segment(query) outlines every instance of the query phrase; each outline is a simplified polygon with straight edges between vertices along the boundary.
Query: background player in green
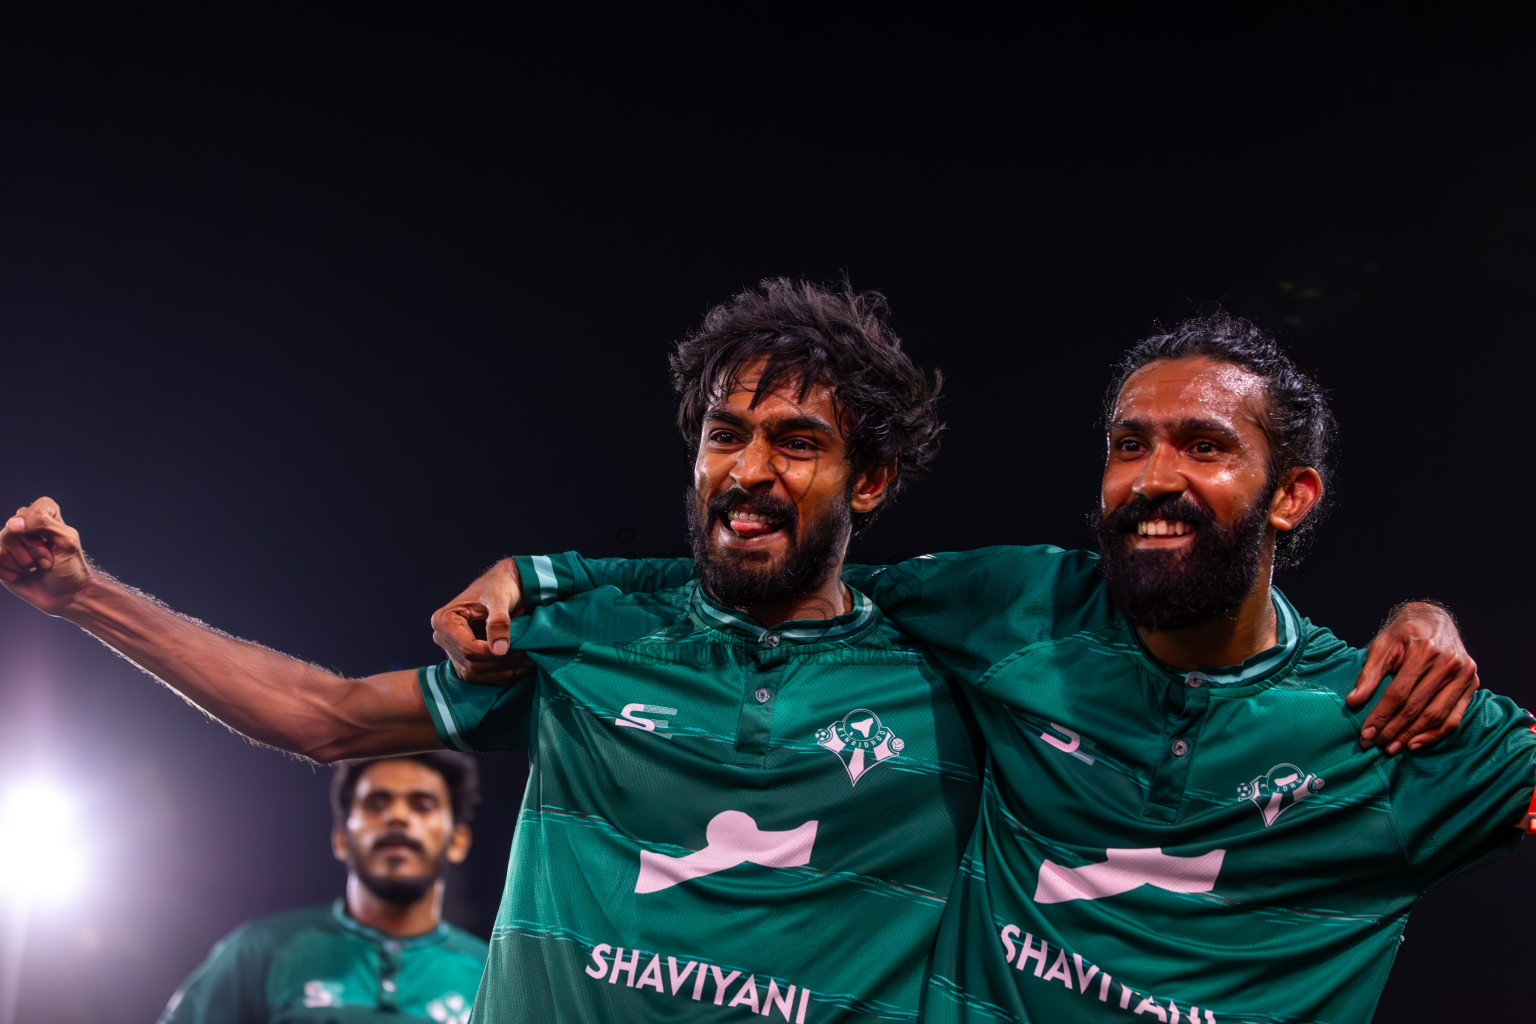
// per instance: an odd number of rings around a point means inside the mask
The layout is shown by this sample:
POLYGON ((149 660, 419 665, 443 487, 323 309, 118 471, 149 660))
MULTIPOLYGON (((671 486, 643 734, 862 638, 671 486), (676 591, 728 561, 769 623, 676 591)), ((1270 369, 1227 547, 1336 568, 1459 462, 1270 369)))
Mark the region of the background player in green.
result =
POLYGON ((393 759, 348 762, 338 766, 332 781, 333 854, 347 866, 346 894, 331 904, 297 909, 242 925, 218 943, 201 966, 178 988, 160 1019, 161 1024, 267 1024, 278 1021, 344 1024, 419 1018, 450 1024, 467 1024, 487 951, 484 941, 441 920, 445 865, 464 861, 471 843, 469 823, 479 796, 475 762, 465 755, 443 751, 393 759))
POLYGON ((519 641, 541 669, 534 679, 503 690, 461 687, 444 668, 347 679, 189 621, 91 568, 54 502, 41 498, 0 529, 0 580, 30 603, 76 622, 214 715, 254 738, 322 760, 457 745, 533 745, 523 835, 562 829, 558 844, 520 840, 477 1011, 477 1020, 773 1016, 801 1020, 912 1018, 927 949, 976 800, 970 745, 942 681, 838 573, 849 533, 934 452, 933 389, 900 351, 873 299, 777 282, 714 310, 679 354, 686 418, 697 422, 693 524, 714 562, 701 588, 630 601, 609 593, 539 612, 521 624, 519 641), (694 703, 661 703, 618 686, 693 692, 694 703), (519 918, 523 898, 549 900, 558 912, 519 918), (647 938, 652 928, 677 952, 647 938))
MULTIPOLYGON (((877 602, 930 649, 971 696, 990 751, 982 815, 938 940, 927 1020, 1346 1022, 1369 1020, 1411 908, 1429 886, 1513 847, 1529 815, 1536 756, 1531 717, 1508 701, 1481 692, 1452 740, 1410 758, 1388 758, 1350 743, 1360 722, 1345 703, 1366 656, 1302 619, 1269 582, 1276 555, 1294 558, 1294 539, 1323 494, 1333 430, 1323 393, 1251 324, 1215 313, 1146 340, 1126 354, 1106 414, 1109 444, 1098 522, 1103 558, 1051 548, 998 548, 905 562, 868 580, 877 602)), ((592 568, 571 564, 573 580, 592 568)))

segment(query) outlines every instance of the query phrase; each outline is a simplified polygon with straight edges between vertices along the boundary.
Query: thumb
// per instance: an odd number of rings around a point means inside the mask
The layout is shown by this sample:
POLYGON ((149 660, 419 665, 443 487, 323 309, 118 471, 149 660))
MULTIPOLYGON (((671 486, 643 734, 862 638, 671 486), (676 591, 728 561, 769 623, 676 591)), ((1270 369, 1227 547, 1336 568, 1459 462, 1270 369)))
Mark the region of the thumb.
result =
POLYGON ((495 656, 500 657, 506 655, 510 647, 510 617, 505 610, 499 609, 489 613, 486 624, 486 638, 489 643, 491 652, 495 656))

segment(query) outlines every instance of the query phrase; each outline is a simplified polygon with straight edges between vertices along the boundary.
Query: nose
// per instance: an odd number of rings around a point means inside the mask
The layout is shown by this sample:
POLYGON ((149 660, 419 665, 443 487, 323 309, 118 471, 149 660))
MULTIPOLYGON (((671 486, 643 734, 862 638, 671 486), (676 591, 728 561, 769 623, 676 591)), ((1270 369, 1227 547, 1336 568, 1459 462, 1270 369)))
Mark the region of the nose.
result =
POLYGON ((774 449, 766 438, 757 437, 738 451, 731 469, 730 476, 733 483, 749 493, 771 483, 777 475, 773 467, 774 449))
POLYGON ((1142 463, 1140 472, 1133 486, 1133 493, 1141 497, 1152 499, 1168 494, 1180 494, 1186 489, 1186 483, 1177 466, 1178 453, 1171 445, 1155 444, 1148 456, 1142 463))
POLYGON ((387 808, 385 816, 385 823, 387 827, 403 827, 407 825, 409 820, 409 802, 403 798, 398 798, 391 801, 387 808))

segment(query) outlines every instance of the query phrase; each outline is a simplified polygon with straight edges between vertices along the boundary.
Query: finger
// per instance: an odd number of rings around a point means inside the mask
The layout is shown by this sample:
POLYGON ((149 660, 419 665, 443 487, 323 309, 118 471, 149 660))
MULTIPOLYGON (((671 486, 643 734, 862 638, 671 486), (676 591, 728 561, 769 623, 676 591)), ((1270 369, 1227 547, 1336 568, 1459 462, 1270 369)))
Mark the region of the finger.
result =
MULTIPOLYGON (((1462 676, 1465 666, 1464 660, 1456 656, 1440 654, 1428 658, 1420 675, 1393 716, 1381 725, 1378 745, 1385 745, 1388 755, 1395 754, 1408 745, 1419 732, 1434 728, 1441 724, 1445 711, 1436 704, 1442 690, 1462 676)), ((1452 703, 1459 690, 1453 689, 1452 703)))
POLYGON ((1345 699, 1348 706, 1358 707, 1366 703, 1374 693, 1387 671, 1387 665, 1394 656, 1397 647, 1396 643, 1378 638, 1369 647, 1366 661, 1352 689, 1345 699))
POLYGON ((503 661, 497 668, 491 669, 482 668, 469 670, 469 674, 461 677, 467 682, 479 685, 504 685, 528 674, 533 668, 531 661, 524 655, 516 653, 511 662, 503 661))
POLYGON ((1408 750, 1418 750, 1440 741, 1458 727, 1475 689, 1469 676, 1443 688, 1421 717, 1421 722, 1428 726, 1417 730, 1414 736, 1404 744, 1408 750))
MULTIPOLYGON (((1389 745, 1405 723, 1399 714, 1405 705, 1411 700, 1428 666, 1429 658, 1420 647, 1410 647, 1406 658, 1362 726, 1361 743, 1363 747, 1389 745)), ((1418 704, 1413 705, 1413 715, 1417 713, 1428 700, 1428 695, 1421 695, 1418 704)))
POLYGON ((1388 730, 1392 732, 1394 742, 1389 749, 1389 753, 1397 753, 1399 749, 1422 745, 1420 738, 1426 734, 1433 733, 1444 723, 1463 689, 1455 683, 1461 675, 1460 659, 1438 659, 1426 672, 1397 717, 1399 724, 1395 730, 1389 722, 1388 730))
POLYGON ((491 612, 486 621, 486 640, 492 653, 498 657, 506 655, 510 649, 510 617, 505 610, 498 609, 491 612))
POLYGON ((35 570, 37 563, 31 548, 25 541, 25 533, 18 531, 12 531, 8 524, 5 537, 0 538, 0 551, 18 571, 29 572, 35 570))

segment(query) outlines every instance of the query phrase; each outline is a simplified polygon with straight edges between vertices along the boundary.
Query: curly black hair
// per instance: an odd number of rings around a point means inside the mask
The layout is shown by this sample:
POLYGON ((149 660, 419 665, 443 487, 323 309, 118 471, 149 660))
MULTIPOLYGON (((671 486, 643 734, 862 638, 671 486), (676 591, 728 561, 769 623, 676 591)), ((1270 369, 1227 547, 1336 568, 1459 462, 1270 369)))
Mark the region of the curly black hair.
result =
POLYGON ((1249 321, 1213 305, 1167 330, 1152 334, 1129 348, 1116 364, 1105 400, 1103 426, 1108 432, 1121 391, 1132 374, 1152 361, 1203 356, 1241 366, 1263 379, 1269 403, 1260 425, 1269 444, 1268 474, 1271 487, 1290 469, 1304 466, 1314 468, 1323 479, 1325 489, 1316 506, 1295 529, 1277 534, 1275 563, 1281 566, 1297 564, 1312 542, 1312 531, 1330 509, 1338 427, 1322 388, 1294 364, 1274 338, 1249 321))
POLYGON ((472 820, 475 806, 480 802, 478 769, 474 759, 465 754, 443 750, 388 757, 344 761, 337 764, 331 782, 330 796, 335 828, 345 828, 360 778, 368 768, 383 761, 408 760, 422 763, 441 775, 449 792, 454 824, 467 824, 472 820))
POLYGON ((801 400, 817 382, 832 388, 835 414, 844 429, 851 479, 876 466, 891 465, 895 470, 883 502, 870 512, 852 512, 852 532, 862 532, 913 476, 927 468, 937 455, 943 426, 936 410, 943 376, 936 370, 931 381, 903 350, 901 340, 888 324, 888 301, 877 291, 854 292, 846 280, 836 287, 772 277, 710 309, 700 327, 678 343, 670 359, 676 389, 681 395, 676 424, 694 451, 700 442, 703 419, 711 403, 744 363, 763 356, 768 361, 754 392, 753 405, 785 382, 797 382, 801 400))

